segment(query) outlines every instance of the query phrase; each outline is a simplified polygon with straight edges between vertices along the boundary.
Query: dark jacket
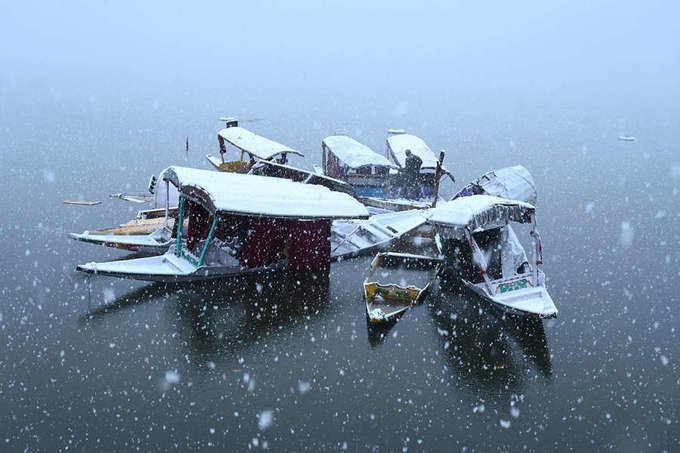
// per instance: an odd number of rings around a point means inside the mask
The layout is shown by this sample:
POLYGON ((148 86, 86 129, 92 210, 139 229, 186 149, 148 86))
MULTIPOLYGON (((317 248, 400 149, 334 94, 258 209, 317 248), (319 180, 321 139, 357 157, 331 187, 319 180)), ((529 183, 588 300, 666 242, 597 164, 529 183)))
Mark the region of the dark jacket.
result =
POLYGON ((416 180, 420 172, 421 167, 422 163, 422 159, 414 154, 410 154, 412 155, 407 157, 405 161, 404 171, 406 178, 412 180, 416 180))

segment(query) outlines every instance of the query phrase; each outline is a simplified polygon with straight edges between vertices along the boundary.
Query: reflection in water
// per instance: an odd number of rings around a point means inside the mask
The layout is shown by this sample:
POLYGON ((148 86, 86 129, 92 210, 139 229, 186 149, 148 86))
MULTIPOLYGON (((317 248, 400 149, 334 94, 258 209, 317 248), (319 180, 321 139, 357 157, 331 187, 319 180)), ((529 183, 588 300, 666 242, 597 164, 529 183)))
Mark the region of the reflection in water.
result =
POLYGON ((460 376, 474 380, 482 391, 520 392, 527 375, 525 361, 513 354, 513 340, 521 349, 525 357, 532 360, 538 371, 549 379, 551 375, 550 357, 542 321, 538 320, 509 317, 496 313, 479 297, 467 293, 459 294, 447 292, 431 298, 429 306, 447 361, 460 376))
POLYGON ((144 286, 120 296, 107 304, 90 310, 79 318, 82 324, 92 319, 96 319, 101 318, 105 315, 137 306, 162 297, 168 297, 169 293, 176 290, 176 285, 161 283, 155 283, 150 285, 144 286))
POLYGON ((167 303, 168 317, 178 330, 183 344, 187 347, 189 355, 196 355, 197 363, 207 362, 212 357, 243 350, 276 332, 293 328, 308 321, 327 310, 329 303, 329 274, 319 276, 312 274, 294 274, 282 272, 267 272, 222 280, 176 285, 159 283, 145 286, 119 297, 112 302, 81 316, 81 323, 88 323, 111 314, 160 299, 170 302, 174 299, 175 303, 167 303))
POLYGON ((191 291, 182 291, 177 294, 176 313, 181 337, 185 339, 191 353, 197 354, 200 360, 206 360, 208 355, 222 355, 245 349, 273 333, 296 326, 323 312, 329 307, 329 275, 318 276, 313 274, 293 274, 277 272, 273 273, 244 276, 237 279, 222 282, 215 286, 202 285, 191 291))
POLYGON ((383 344, 388 336, 390 332, 393 328, 399 321, 398 319, 392 322, 378 323, 371 323, 366 315, 367 332, 369 344, 374 348, 383 344))

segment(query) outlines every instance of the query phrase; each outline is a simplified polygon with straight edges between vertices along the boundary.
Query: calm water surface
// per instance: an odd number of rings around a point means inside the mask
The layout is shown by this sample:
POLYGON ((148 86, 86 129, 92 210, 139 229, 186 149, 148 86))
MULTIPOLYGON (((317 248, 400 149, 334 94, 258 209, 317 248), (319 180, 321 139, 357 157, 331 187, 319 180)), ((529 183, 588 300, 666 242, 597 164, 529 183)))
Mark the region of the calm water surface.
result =
POLYGON ((235 451, 266 449, 277 451, 420 451, 557 450, 674 451, 680 443, 680 359, 678 306, 680 290, 680 170, 678 118, 654 107, 621 111, 617 104, 580 109, 575 102, 564 107, 509 104, 500 109, 468 103, 469 113, 444 108, 434 96, 408 107, 390 97, 365 100, 360 104, 296 100, 292 90, 278 99, 235 97, 193 101, 190 93, 120 99, 103 99, 90 94, 62 95, 46 88, 30 101, 21 98, 21 83, 6 99, 0 137, 4 194, 1 199, 0 250, 3 266, 0 282, 0 339, 1 451, 235 451), (521 162, 534 174, 539 189, 538 218, 543 237, 549 289, 560 311, 558 319, 536 323, 503 318, 475 296, 438 286, 425 304, 410 311, 392 329, 375 330, 366 325, 361 285, 371 257, 334 263, 329 277, 263 275, 204 285, 171 286, 99 278, 91 280, 73 271, 77 263, 123 257, 125 253, 70 241, 64 233, 119 224, 134 216, 137 206, 107 198, 108 193, 143 190, 149 175, 173 163, 208 168, 201 155, 217 150, 216 132, 226 104, 268 118, 251 129, 306 152, 305 166, 320 162, 320 140, 340 127, 382 152, 386 127, 404 127, 426 139, 433 149, 447 148, 447 166, 455 171, 459 184, 445 188, 450 193, 487 170, 521 162), (103 200, 103 205, 91 207, 63 205, 65 199, 103 200), (616 140, 623 133, 639 137, 633 144, 616 140), (31 117, 39 104, 49 121, 31 117), (185 136, 192 142, 188 158, 183 153, 185 136))

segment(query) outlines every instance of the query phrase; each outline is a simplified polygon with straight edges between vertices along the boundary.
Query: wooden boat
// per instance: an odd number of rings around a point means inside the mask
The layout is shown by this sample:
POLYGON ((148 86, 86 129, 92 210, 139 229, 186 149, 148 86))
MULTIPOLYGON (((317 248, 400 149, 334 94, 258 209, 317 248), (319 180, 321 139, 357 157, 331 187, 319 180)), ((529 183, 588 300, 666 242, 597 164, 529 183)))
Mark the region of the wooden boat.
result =
POLYGON ((546 289, 544 272, 539 268, 542 264, 542 249, 540 236, 536 228, 535 206, 522 201, 505 199, 486 195, 472 195, 447 202, 427 212, 428 223, 433 225, 441 240, 442 252, 446 259, 445 274, 458 279, 467 287, 506 312, 540 318, 556 317, 557 309, 546 289), (533 265, 529 264, 525 251, 511 227, 511 222, 532 224, 530 235, 535 245, 533 265))
MULTIPOLYGON (((158 227, 152 233, 146 234, 119 234, 111 233, 111 231, 124 232, 134 231, 131 226, 124 226, 120 229, 101 230, 93 233, 86 231, 82 233, 68 233, 71 238, 82 242, 105 246, 124 250, 149 254, 157 254, 164 253, 173 242, 173 238, 172 227, 174 220, 165 227, 162 222, 165 219, 154 219, 154 225, 158 227)), ((143 232, 148 230, 149 223, 144 223, 143 232)))
MULTIPOLYGON (((173 241, 177 211, 178 193, 175 187, 169 184, 162 184, 157 187, 155 183, 156 177, 152 177, 153 184, 149 184, 153 189, 153 202, 155 206, 165 205, 167 207, 142 210, 138 211, 136 218, 118 226, 77 233, 70 233, 68 237, 82 242, 137 252, 152 254, 164 253, 173 241)), ((187 228, 186 220, 182 227, 187 228)))
MULTIPOLYGON (((442 260, 427 256, 402 253, 387 252, 378 253, 372 262, 369 274, 364 283, 364 294, 366 305, 366 311, 369 322, 375 323, 390 322, 394 321, 406 312, 410 307, 423 301, 440 271, 442 266, 442 260), (407 284, 404 275, 395 278, 394 269, 403 271, 417 271, 421 281, 419 285, 407 284), (394 283, 396 278, 401 278, 402 282, 394 283), (388 268, 391 272, 385 272, 388 268)), ((409 281, 413 281, 414 275, 410 272, 409 281)))
POLYGON ((345 135, 336 135, 327 137, 322 140, 322 162, 324 174, 328 176, 342 180, 353 186, 358 197, 363 198, 388 198, 390 181, 389 176, 390 169, 397 169, 396 165, 389 162, 385 157, 378 154, 367 146, 345 135))
MULTIPOLYGON (((420 174, 421 200, 432 202, 434 196, 436 175, 438 159, 425 142, 420 138, 414 135, 408 134, 404 131, 399 129, 391 129, 388 131, 387 146, 387 158, 401 170, 405 168, 406 156, 406 150, 410 150, 415 155, 419 157, 422 161, 420 174)), ((449 170, 442 166, 441 169, 442 174, 448 175, 451 180, 455 182, 455 179, 449 170)), ((394 182, 393 186, 398 187, 401 185, 394 182)))
POLYGON ((163 255, 146 258, 79 265, 77 270, 92 274, 151 281, 184 282, 226 277, 271 269, 287 269, 293 271, 329 272, 331 254, 330 250, 331 222, 335 219, 368 218, 368 210, 351 196, 316 185, 301 184, 284 179, 232 173, 223 173, 172 166, 163 172, 161 179, 179 189, 178 225, 188 220, 187 233, 178 230, 174 245, 163 255))
POLYGON ((277 159, 281 164, 286 164, 288 153, 304 157, 302 153, 277 142, 255 134, 248 130, 238 126, 238 120, 231 118, 223 118, 227 126, 218 132, 219 152, 221 156, 205 155, 209 162, 219 171, 245 173, 259 160, 271 161, 277 159), (240 154, 240 160, 225 161, 227 151, 227 143, 233 146, 240 154))

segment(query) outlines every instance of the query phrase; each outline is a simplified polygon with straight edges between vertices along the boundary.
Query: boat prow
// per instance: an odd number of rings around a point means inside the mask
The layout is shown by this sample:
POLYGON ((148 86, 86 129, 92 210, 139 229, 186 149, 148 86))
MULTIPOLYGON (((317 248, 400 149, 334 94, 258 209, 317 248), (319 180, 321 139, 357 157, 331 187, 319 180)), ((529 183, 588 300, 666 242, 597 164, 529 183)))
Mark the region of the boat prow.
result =
POLYGON ((69 233, 69 237, 78 241, 136 252, 151 253, 164 253, 173 242, 171 231, 166 228, 162 228, 152 233, 145 235, 102 234, 92 234, 86 231, 82 233, 69 233))
POLYGON ((491 296, 486 293, 480 285, 476 285, 465 281, 466 286, 470 288, 484 298, 498 305, 507 312, 518 315, 539 318, 553 318, 557 317, 558 311, 551 297, 544 286, 528 286, 524 288, 517 289, 500 294, 496 294, 491 296))
POLYGON ((185 280, 189 277, 193 277, 198 268, 186 260, 180 258, 171 253, 166 253, 165 255, 127 260, 104 262, 97 263, 93 262, 77 266, 76 270, 90 274, 118 277, 149 281, 168 282, 177 282, 185 280))

